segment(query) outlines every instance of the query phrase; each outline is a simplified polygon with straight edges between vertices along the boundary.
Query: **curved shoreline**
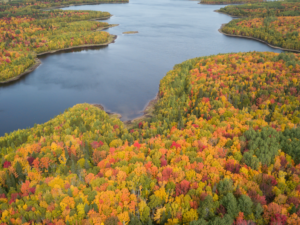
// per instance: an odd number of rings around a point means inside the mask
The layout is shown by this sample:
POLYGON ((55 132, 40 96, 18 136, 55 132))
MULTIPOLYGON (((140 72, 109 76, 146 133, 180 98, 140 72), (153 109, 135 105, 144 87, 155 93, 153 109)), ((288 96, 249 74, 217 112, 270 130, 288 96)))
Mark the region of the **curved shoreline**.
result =
MULTIPOLYGON (((40 56, 44 55, 51 54, 66 50, 77 49, 77 48, 94 47, 107 46, 115 41, 117 37, 117 35, 111 35, 110 33, 109 41, 105 43, 101 44, 97 44, 83 45, 76 46, 60 49, 44 52, 37 54, 36 55, 36 56, 40 56)), ((5 81, 0 82, 0 84, 6 84, 17 80, 31 72, 33 72, 41 63, 41 61, 37 58, 35 58, 35 64, 34 64, 28 68, 22 73, 17 76, 5 81)))
MULTIPOLYGON (((151 118, 153 116, 153 112, 155 104, 156 104, 159 99, 159 97, 157 93, 156 97, 148 102, 145 107, 141 112, 144 114, 131 120, 122 121, 125 127, 128 129, 135 125, 137 123, 142 121, 147 118, 151 118)), ((116 117, 119 119, 123 118, 122 117, 122 115, 118 113, 107 111, 105 111, 105 107, 102 105, 98 103, 93 103, 89 105, 91 105, 100 109, 106 112, 109 116, 116 117)))
POLYGON ((37 56, 41 56, 43 55, 56 53, 61 51, 74 49, 78 48, 91 47, 95 47, 106 46, 114 42, 117 37, 117 35, 110 35, 111 38, 113 38, 109 41, 105 43, 101 44, 96 44, 82 45, 71 47, 61 49, 53 50, 45 52, 44 52, 37 54, 37 56))
POLYGON ((159 92, 158 92, 154 99, 150 100, 146 105, 144 109, 141 112, 144 114, 131 120, 123 121, 124 124, 127 129, 128 127, 128 129, 135 125, 135 124, 144 120, 148 118, 152 118, 153 117, 153 113, 155 105, 158 102, 159 98, 159 92))
POLYGON ((122 116, 122 115, 117 113, 106 111, 105 110, 104 106, 100 104, 96 103, 91 103, 93 104, 89 104, 100 109, 101 110, 105 111, 109 116, 114 116, 120 119, 122 116))
POLYGON ((258 38, 253 37, 249 36, 236 35, 224 33, 222 30, 222 28, 227 24, 222 24, 220 28, 217 30, 221 33, 227 36, 233 37, 244 38, 255 40, 265 44, 272 48, 278 49, 280 50, 293 52, 300 53, 300 50, 289 49, 283 48, 276 46, 274 46, 265 41, 258 38))
POLYGON ((17 76, 5 81, 1 81, 0 84, 5 84, 15 81, 19 79, 25 75, 26 75, 31 72, 35 70, 41 63, 41 61, 37 58, 35 58, 35 63, 31 66, 28 68, 22 73, 17 76))
POLYGON ((232 15, 222 12, 218 10, 214 10, 214 12, 215 12, 226 15, 231 16, 233 18, 248 18, 246 17, 241 17, 232 15))

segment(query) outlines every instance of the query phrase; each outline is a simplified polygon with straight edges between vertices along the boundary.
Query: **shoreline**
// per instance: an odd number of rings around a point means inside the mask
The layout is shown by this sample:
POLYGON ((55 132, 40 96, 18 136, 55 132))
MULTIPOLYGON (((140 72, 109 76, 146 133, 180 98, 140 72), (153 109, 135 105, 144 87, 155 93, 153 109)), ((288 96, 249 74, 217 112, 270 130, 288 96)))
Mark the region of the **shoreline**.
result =
POLYGON ((109 4, 128 4, 129 2, 129 1, 127 2, 107 2, 91 3, 85 3, 73 4, 65 5, 55 6, 47 8, 43 8, 39 10, 48 10, 57 9, 73 6, 91 5, 109 4))
POLYGON ((19 79, 25 75, 27 75, 29 73, 33 72, 41 63, 41 61, 37 58, 35 58, 35 63, 24 71, 23 73, 19 74, 19 75, 12 78, 8 80, 4 81, 0 81, 0 84, 5 84, 15 81, 19 79))
POLYGON ((159 91, 154 98, 149 101, 141 112, 144 114, 131 120, 122 121, 127 129, 131 128, 133 126, 137 123, 143 121, 147 118, 151 118, 153 117, 153 113, 155 105, 158 102, 159 98, 159 91))
POLYGON ((222 24, 220 28, 217 30, 221 33, 227 36, 233 37, 244 38, 255 40, 265 44, 272 48, 273 48, 285 51, 300 53, 300 50, 289 49, 283 48, 276 46, 274 46, 267 42, 261 39, 249 36, 236 35, 224 33, 222 30, 222 28, 227 24, 222 24))
POLYGON ((248 18, 246 17, 241 17, 232 15, 222 12, 218 10, 215 10, 213 11, 221 14, 227 15, 233 18, 248 18))
MULTIPOLYGON (((141 111, 144 114, 131 120, 122 121, 125 127, 128 129, 135 125, 135 124, 144 120, 147 118, 151 118, 153 116, 152 112, 153 114, 154 107, 157 102, 159 99, 158 92, 156 96, 146 104, 145 108, 141 111)), ((92 103, 89 105, 91 105, 100 109, 101 110, 105 111, 109 116, 116 117, 119 119, 123 118, 122 117, 122 115, 118 113, 107 111, 106 112, 104 106, 98 103, 92 103)))
MULTIPOLYGON (((99 31, 106 30, 113 27, 119 26, 119 24, 109 24, 109 26, 100 28, 95 30, 95 31, 99 31)), ((112 35, 111 33, 110 35, 112 35)))
POLYGON ((61 49, 53 50, 45 52, 39 53, 38 52, 37 56, 47 55, 45 54, 51 54, 61 51, 74 49, 79 48, 91 47, 95 47, 106 46, 112 43, 116 40, 117 36, 118 35, 110 35, 111 38, 113 38, 109 41, 105 43, 101 44, 91 44, 75 46, 70 47, 61 49))
MULTIPOLYGON (((120 119, 122 116, 122 115, 117 113, 106 111, 105 110, 104 106, 100 104, 96 103, 91 103, 93 104, 89 104, 91 105, 98 108, 103 111, 104 111, 110 116, 114 116, 120 119)), ((78 104, 80 104, 79 102, 78 104)))
POLYGON ((201 1, 197 4, 210 5, 230 5, 234 4, 238 5, 247 4, 252 4, 254 3, 242 2, 236 2, 222 3, 202 3, 201 1))
MULTIPOLYGON (((79 48, 83 48, 88 47, 86 48, 94 47, 107 46, 112 43, 117 39, 117 35, 111 35, 110 33, 110 38, 112 39, 107 42, 102 44, 97 44, 83 45, 70 47, 62 49, 60 49, 44 52, 35 55, 38 57, 39 56, 56 53, 62 51, 75 49, 79 48)), ((34 71, 41 63, 41 61, 37 58, 35 58, 36 63, 31 66, 25 70, 25 71, 17 76, 5 81, 0 82, 0 84, 5 84, 18 80, 25 75, 26 75, 29 73, 34 71)), ((102 29, 108 29, 109 27, 105 28, 102 29)))
MULTIPOLYGON (((111 16, 103 17, 96 18, 90 19, 87 20, 89 21, 95 21, 102 20, 106 20, 110 19, 113 15, 109 15, 111 16)), ((83 19, 82 21, 84 21, 83 19)))

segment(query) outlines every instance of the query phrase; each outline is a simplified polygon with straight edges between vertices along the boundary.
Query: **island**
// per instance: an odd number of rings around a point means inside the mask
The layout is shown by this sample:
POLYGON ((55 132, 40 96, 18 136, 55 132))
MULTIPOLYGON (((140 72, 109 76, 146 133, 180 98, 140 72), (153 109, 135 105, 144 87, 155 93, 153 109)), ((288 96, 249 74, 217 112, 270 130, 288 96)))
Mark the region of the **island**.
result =
POLYGON ((139 32, 137 31, 125 31, 127 32, 123 32, 123 34, 134 34, 139 32))

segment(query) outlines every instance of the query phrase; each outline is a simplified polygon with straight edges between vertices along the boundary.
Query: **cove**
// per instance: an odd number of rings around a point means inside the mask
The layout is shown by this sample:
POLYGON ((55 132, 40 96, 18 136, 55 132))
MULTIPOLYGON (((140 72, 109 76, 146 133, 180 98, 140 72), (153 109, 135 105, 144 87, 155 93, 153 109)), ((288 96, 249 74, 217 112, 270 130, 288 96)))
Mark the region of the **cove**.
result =
POLYGON ((109 11, 113 16, 105 22, 120 25, 106 30, 110 33, 118 36, 115 42, 106 47, 71 50, 39 57, 42 63, 36 70, 12 83, 0 86, 0 136, 15 130, 31 127, 36 123, 43 123, 68 108, 76 104, 85 102, 102 104, 107 111, 115 112, 122 115, 122 120, 128 120, 140 116, 145 105, 156 96, 160 81, 173 66, 190 58, 201 56, 232 52, 263 51, 282 52, 257 41, 247 39, 228 37, 218 32, 221 24, 229 22, 233 17, 214 12, 222 5, 202 5, 195 1, 179 0, 154 0, 147 2, 139 0, 132 0, 127 4, 110 4, 75 6, 64 8, 68 10, 92 10, 109 11), (121 34, 125 31, 138 31, 138 34, 121 34))

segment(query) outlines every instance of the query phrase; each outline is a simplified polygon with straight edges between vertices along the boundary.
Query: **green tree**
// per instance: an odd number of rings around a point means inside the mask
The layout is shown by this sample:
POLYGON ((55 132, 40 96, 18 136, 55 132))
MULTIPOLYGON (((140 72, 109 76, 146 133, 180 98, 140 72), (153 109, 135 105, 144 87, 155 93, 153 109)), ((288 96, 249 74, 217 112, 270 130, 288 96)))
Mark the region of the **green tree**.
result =
POLYGON ((225 179, 220 181, 217 188, 220 195, 226 195, 228 193, 233 191, 233 181, 231 179, 227 179, 227 178, 225 179))
POLYGON ((253 203, 250 197, 246 195, 241 195, 239 199, 238 200, 238 204, 240 211, 242 211, 246 217, 252 213, 252 209, 253 203))
POLYGON ((227 212, 232 218, 236 218, 238 216, 239 210, 239 209, 237 201, 235 197, 232 193, 226 193, 228 194, 221 199, 221 204, 226 208, 227 212))

